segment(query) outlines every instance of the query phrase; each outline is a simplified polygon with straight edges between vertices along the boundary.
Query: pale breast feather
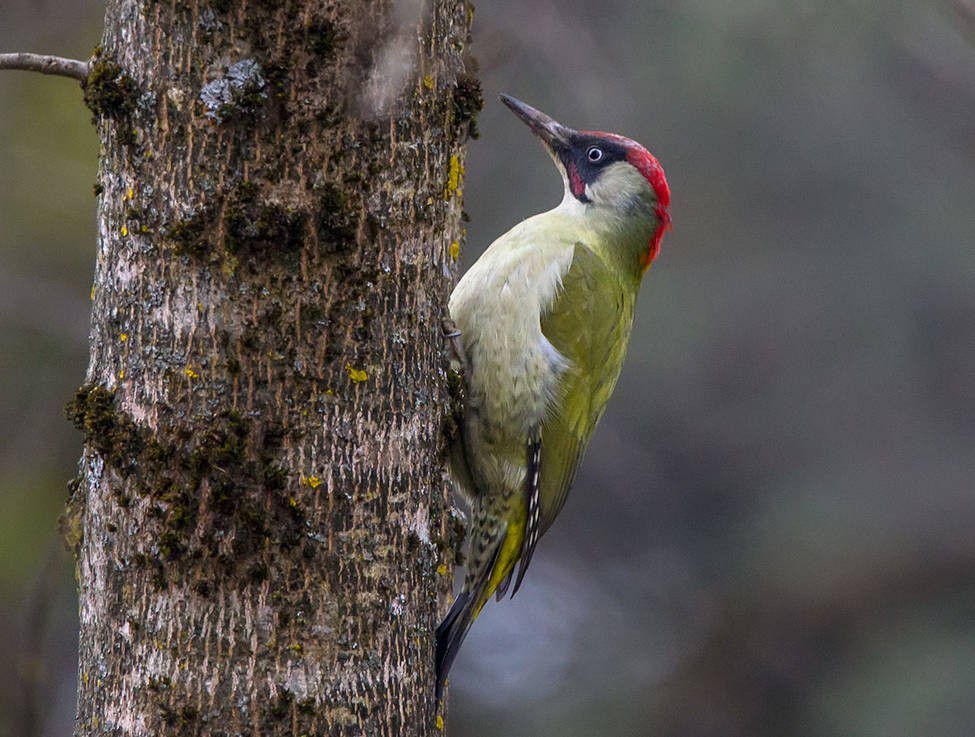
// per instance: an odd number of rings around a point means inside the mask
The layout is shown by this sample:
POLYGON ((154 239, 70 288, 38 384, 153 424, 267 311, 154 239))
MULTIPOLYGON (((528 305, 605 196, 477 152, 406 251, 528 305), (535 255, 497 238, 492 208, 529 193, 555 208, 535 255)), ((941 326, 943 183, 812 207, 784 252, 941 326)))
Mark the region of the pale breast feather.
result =
POLYGON ((558 397, 558 378, 567 366, 566 359, 541 331, 540 316, 555 300, 572 259, 573 247, 572 241, 540 223, 538 217, 523 222, 497 240, 465 275, 451 297, 450 312, 463 334, 463 339, 474 373, 470 381, 472 401, 478 405, 484 421, 511 438, 525 438, 539 426, 550 405, 558 397))

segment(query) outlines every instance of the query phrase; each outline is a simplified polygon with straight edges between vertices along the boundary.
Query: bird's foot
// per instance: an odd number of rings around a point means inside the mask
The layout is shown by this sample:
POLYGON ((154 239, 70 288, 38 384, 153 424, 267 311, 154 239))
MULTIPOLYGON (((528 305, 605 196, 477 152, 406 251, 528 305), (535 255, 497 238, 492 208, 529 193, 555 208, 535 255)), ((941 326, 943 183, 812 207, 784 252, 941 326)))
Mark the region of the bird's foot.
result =
POLYGON ((442 322, 442 329, 444 337, 447 341, 452 355, 451 360, 451 368, 466 377, 470 377, 470 365, 461 339, 462 333, 458 328, 455 322, 450 318, 444 318, 442 322))

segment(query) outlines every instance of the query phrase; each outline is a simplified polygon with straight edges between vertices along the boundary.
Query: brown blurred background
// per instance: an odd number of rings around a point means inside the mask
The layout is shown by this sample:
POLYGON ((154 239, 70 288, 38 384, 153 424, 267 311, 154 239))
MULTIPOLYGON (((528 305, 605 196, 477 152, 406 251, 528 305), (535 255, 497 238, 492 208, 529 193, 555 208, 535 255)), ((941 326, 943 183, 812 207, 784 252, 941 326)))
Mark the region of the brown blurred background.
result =
MULTIPOLYGON (((521 98, 574 127, 618 131, 644 142, 664 163, 673 193, 674 228, 644 287, 628 364, 562 517, 540 546, 524 588, 514 600, 486 607, 451 674, 452 735, 661 737, 969 737, 975 733, 975 23, 959 0, 792 2, 766 0, 546 1, 498 0, 478 6, 474 38, 487 100, 467 168, 468 263, 500 232, 561 198, 557 174, 527 130, 495 100, 501 90, 521 98)), ((0 81, 0 660, 0 735, 69 736, 74 708, 76 606, 71 562, 54 529, 81 444, 60 410, 85 371, 88 298, 95 250, 94 195, 97 141, 76 85, 67 80, 3 71, 0 81)), ((0 0, 0 48, 86 57, 99 38, 103 5, 91 0, 0 0)))

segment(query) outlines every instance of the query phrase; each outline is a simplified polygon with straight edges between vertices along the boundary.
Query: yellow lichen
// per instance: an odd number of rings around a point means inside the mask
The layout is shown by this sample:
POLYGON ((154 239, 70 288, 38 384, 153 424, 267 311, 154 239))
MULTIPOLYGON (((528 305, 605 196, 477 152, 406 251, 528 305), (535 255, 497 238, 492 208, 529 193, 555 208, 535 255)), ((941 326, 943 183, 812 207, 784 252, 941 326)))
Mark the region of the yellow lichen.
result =
POLYGON ((366 370, 354 368, 350 363, 346 363, 345 369, 351 381, 357 384, 365 381, 369 378, 366 370))
POLYGON ((429 89, 433 89, 434 85, 434 80, 432 74, 427 74, 423 79, 423 83, 425 87, 429 90, 429 89))
POLYGON ((449 161, 449 166, 447 182, 444 193, 444 199, 448 199, 457 194, 460 189, 462 179, 464 172, 464 168, 460 162, 459 158, 456 154, 452 154, 449 161))
POLYGON ((123 225, 120 232, 123 237, 127 236, 128 234, 128 230, 127 226, 123 225))
POLYGON ((437 568, 437 573, 442 576, 446 576, 448 569, 445 563, 441 563, 437 568))
POLYGON ((456 261, 459 257, 460 253, 460 245, 459 241, 455 240, 450 244, 449 249, 449 254, 452 260, 456 261))
POLYGON ((436 728, 439 732, 444 730, 444 719, 442 715, 438 714, 436 718, 436 728))
POLYGON ((134 199, 134 189, 130 186, 127 190, 126 194, 125 199, 130 200, 130 201, 134 199))
POLYGON ((90 291, 90 301, 94 301, 95 297, 96 289, 94 284, 93 284, 90 291))
POLYGON ((119 339, 122 343, 127 341, 129 337, 127 333, 124 332, 119 335, 119 339))
POLYGON ((125 378, 125 370, 123 369, 122 368, 119 372, 118 377, 120 380, 125 378))
POLYGON ((236 256, 228 255, 225 259, 221 271, 225 277, 230 278, 234 276, 239 265, 239 261, 236 256))
POLYGON ((191 366, 187 366, 184 371, 186 376, 190 379, 195 379, 199 377, 198 373, 194 371, 194 370, 191 366))
POLYGON ((317 488, 322 484, 322 480, 318 477, 313 475, 306 478, 305 481, 313 490, 317 488))

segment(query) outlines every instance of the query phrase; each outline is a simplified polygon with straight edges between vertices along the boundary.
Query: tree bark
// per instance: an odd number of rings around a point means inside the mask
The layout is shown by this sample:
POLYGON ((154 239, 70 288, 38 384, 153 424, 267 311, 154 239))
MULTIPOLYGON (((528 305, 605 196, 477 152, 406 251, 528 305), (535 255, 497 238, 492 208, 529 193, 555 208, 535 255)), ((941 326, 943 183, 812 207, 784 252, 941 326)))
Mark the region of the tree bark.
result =
POLYGON ((105 35, 84 90, 103 141, 97 186, 99 241, 92 297, 91 358, 86 381, 68 407, 69 415, 86 433, 86 443, 65 526, 77 541, 81 615, 78 735, 427 735, 435 732, 432 631, 450 588, 454 544, 442 464, 442 429, 448 406, 440 326, 459 248, 464 147, 481 95, 466 59, 471 12, 463 0, 404 0, 398 4, 307 0, 108 0, 105 35))

